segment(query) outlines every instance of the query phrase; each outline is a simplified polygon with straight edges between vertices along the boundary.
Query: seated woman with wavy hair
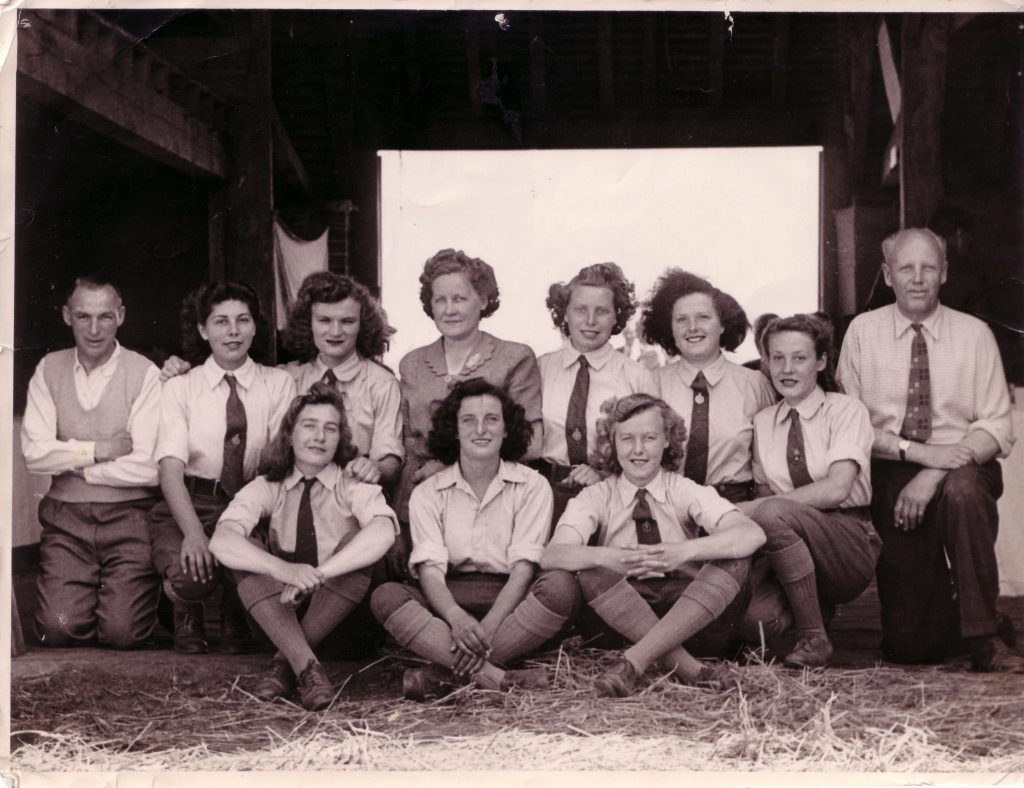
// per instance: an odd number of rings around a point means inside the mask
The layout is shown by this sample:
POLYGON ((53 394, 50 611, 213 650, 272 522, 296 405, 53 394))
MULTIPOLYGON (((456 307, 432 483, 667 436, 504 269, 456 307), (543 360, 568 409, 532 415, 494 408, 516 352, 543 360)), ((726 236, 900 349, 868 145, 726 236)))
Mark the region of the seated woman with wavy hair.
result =
POLYGON ((398 522, 378 486, 362 482, 342 471, 356 454, 344 416, 344 407, 338 392, 319 382, 293 400, 269 449, 263 474, 242 489, 222 513, 209 547, 219 562, 232 569, 241 601, 279 650, 253 693, 267 702, 288 695, 297 687, 302 706, 313 711, 328 706, 335 696, 329 680, 313 651, 363 599, 370 585, 370 566, 382 556, 394 540, 398 522), (255 530, 263 518, 270 518, 266 532, 255 530))
POLYGON ((576 582, 569 574, 534 576, 550 527, 552 496, 548 484, 537 472, 519 463, 529 444, 532 430, 523 409, 501 388, 480 378, 458 383, 435 411, 428 439, 429 452, 444 464, 443 469, 415 487, 409 505, 413 548, 410 561, 414 584, 387 583, 373 593, 371 604, 374 614, 400 645, 433 662, 430 668, 405 671, 403 695, 420 700, 470 677, 481 688, 496 690, 516 685, 531 688, 547 686, 544 669, 506 670, 504 665, 538 648, 560 632, 579 604, 576 582))

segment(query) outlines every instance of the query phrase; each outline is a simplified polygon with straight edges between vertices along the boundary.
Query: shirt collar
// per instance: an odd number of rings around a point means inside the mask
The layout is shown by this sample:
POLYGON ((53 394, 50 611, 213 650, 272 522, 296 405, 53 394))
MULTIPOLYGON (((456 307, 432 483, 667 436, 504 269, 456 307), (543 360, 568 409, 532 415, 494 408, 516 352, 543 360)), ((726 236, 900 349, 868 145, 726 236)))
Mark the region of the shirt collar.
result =
MULTIPOLYGON (((341 478, 342 473, 342 469, 333 462, 330 462, 314 477, 319 480, 324 487, 331 490, 335 489, 341 478)), ((284 479, 283 483, 286 490, 290 490, 300 483, 304 477, 303 473, 297 468, 293 467, 291 473, 284 479)))
POLYGON ((353 352, 348 358, 340 364, 334 367, 329 367, 325 365, 319 355, 317 355, 314 364, 318 379, 321 379, 328 369, 332 369, 338 381, 348 383, 354 380, 364 369, 363 360, 357 352, 353 352))
MULTIPOLYGON (((202 366, 204 378, 211 389, 217 386, 229 371, 225 370, 218 365, 211 353, 202 366)), ((243 389, 249 390, 253 382, 256 374, 256 363, 248 356, 241 367, 230 372, 241 385, 243 389)))
POLYGON ((677 369, 687 386, 691 386, 698 373, 702 371, 705 378, 711 386, 717 385, 725 374, 727 362, 721 350, 715 360, 709 365, 700 370, 692 365, 685 359, 681 357, 677 363, 677 369))
POLYGON ((901 312, 896 304, 893 304, 894 336, 898 339, 911 329, 911 325, 915 322, 919 322, 923 329, 929 333, 935 341, 940 338, 939 330, 941 321, 942 313, 944 309, 943 305, 939 304, 932 314, 922 321, 913 321, 908 318, 901 312))
MULTIPOLYGON (((111 377, 116 369, 118 359, 121 352, 121 347, 115 338, 113 353, 108 360, 94 370, 93 373, 97 373, 107 378, 111 377)), ((91 374, 81 363, 79 357, 78 349, 76 347, 73 372, 77 373, 80 371, 87 376, 91 374)))
POLYGON ((793 409, 783 398, 778 405, 775 420, 776 424, 781 424, 788 418, 791 411, 796 410, 799 414, 802 420, 808 420, 814 417, 814 416, 825 403, 825 394, 823 390, 820 386, 816 386, 814 390, 800 403, 793 409))
MULTIPOLYGON (((664 468, 660 468, 654 478, 643 487, 648 491, 649 496, 660 503, 664 503, 666 499, 666 486, 664 476, 664 468)), ((626 478, 625 474, 620 473, 617 478, 616 485, 623 503, 627 505, 633 501, 639 488, 626 478)))
MULTIPOLYGON (((451 465, 447 466, 435 475, 436 482, 436 489, 441 490, 454 486, 471 493, 470 484, 465 479, 457 461, 451 465)), ((520 483, 526 481, 528 468, 516 462, 501 460, 499 464, 497 476, 502 482, 520 483)))
MULTIPOLYGON (((601 369, 609 360, 616 351, 615 351, 610 342, 606 342, 601 348, 583 353, 591 367, 595 369, 601 369)), ((561 350, 562 356, 562 365, 567 369, 576 363, 581 353, 571 343, 567 343, 561 350)))

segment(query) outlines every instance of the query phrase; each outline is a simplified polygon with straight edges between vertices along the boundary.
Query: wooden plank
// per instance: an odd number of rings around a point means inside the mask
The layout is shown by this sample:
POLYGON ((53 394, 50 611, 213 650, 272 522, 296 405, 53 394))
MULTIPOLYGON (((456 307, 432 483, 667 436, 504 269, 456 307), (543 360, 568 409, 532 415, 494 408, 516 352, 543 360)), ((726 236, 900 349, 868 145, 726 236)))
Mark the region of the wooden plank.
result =
POLYGON ((612 15, 606 12, 598 15, 598 65, 599 87, 599 101, 601 113, 608 118, 614 115, 614 91, 613 82, 614 78, 612 50, 613 43, 612 22, 612 15))
POLYGON ((308 195, 310 191, 310 184, 308 174, 303 163, 282 123, 276 108, 271 103, 273 143, 273 159, 275 171, 298 186, 300 191, 308 195))
POLYGON ((900 131, 900 210, 902 227, 924 226, 933 209, 941 202, 943 190, 941 145, 942 119, 945 90, 948 41, 951 18, 948 14, 907 14, 902 19, 901 42, 901 65, 902 103, 900 131))
POLYGON ((225 156, 219 134, 206 123, 132 74, 132 70, 99 55, 94 47, 82 43, 31 12, 25 10, 23 19, 29 23, 20 27, 18 65, 19 89, 39 103, 56 108, 88 127, 146 155, 193 174, 222 176, 225 171, 225 156))

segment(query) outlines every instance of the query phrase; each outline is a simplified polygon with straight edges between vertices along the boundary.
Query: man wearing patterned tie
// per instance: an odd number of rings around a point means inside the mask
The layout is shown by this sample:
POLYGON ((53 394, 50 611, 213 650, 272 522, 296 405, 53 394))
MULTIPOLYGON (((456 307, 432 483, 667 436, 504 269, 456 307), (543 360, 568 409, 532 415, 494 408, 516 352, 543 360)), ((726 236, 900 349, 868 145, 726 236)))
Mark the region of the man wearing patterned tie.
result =
POLYGON ((746 584, 751 554, 765 542, 762 530, 713 489, 696 483, 680 474, 686 430, 680 417, 662 400, 640 392, 605 404, 603 419, 598 422, 595 456, 610 476, 584 490, 569 503, 541 560, 542 568, 576 573, 585 600, 609 627, 633 643, 595 683, 599 695, 624 697, 632 693, 642 674, 656 662, 687 683, 718 683, 722 673, 691 655, 724 657, 733 641, 734 626, 749 597, 746 584))
POLYGON ((995 458, 1008 455, 1014 441, 1007 384, 994 338, 984 322, 939 304, 939 288, 946 279, 945 241, 928 229, 910 227, 883 241, 885 283, 894 289, 896 303, 858 316, 851 324, 842 349, 838 372, 841 386, 868 406, 874 430, 872 519, 884 544, 877 571, 882 617, 884 657, 898 662, 941 661, 962 636, 970 650, 972 670, 985 672, 1013 667, 1018 660, 1006 650, 1016 642, 1011 623, 997 612, 998 574, 994 548, 998 526, 997 500, 1002 491, 1001 469, 995 458))
POLYGON ((134 648, 148 637, 155 622, 158 581, 151 562, 146 517, 155 500, 157 472, 153 454, 159 415, 160 393, 157 369, 149 360, 117 343, 116 333, 126 316, 119 289, 109 281, 96 275, 78 277, 63 309, 63 319, 73 332, 75 347, 50 353, 40 362, 30 382, 22 432, 22 446, 28 471, 52 476, 50 488, 38 507, 42 526, 36 628, 41 645, 60 647, 97 644, 115 648, 134 648))

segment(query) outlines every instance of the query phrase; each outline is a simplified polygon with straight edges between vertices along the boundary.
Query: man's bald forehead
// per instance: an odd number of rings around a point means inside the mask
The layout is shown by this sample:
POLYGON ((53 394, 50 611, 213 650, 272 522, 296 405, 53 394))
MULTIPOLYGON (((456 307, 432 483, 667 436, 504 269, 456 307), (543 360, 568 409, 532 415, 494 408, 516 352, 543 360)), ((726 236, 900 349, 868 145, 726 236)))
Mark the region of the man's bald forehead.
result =
POLYGON ((923 242, 934 250, 940 263, 944 263, 946 258, 946 245, 943 238, 927 228, 906 228, 891 235, 884 240, 882 244, 883 255, 886 262, 891 263, 902 248, 913 242, 923 242))

